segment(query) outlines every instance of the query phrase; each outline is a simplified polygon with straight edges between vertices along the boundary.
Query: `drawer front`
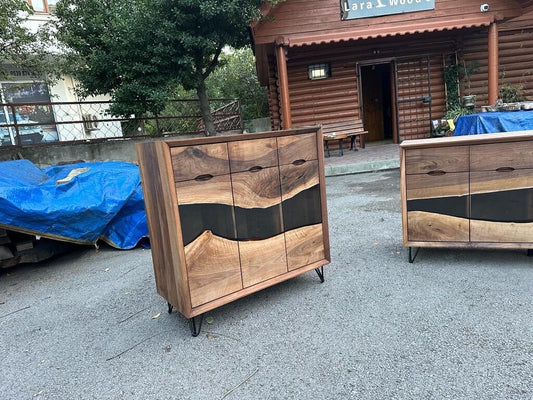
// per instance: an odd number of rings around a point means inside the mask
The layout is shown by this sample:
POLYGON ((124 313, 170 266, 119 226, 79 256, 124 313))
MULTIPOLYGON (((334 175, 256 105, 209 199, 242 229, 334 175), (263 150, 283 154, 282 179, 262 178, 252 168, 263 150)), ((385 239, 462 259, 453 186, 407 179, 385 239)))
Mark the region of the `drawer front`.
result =
POLYGON ((497 143, 471 146, 471 170, 475 171, 492 170, 498 170, 521 169, 533 168, 533 141, 524 141, 521 142, 497 143))
POLYGON ((284 237, 282 228, 281 199, 279 169, 276 167, 231 174, 234 194, 236 227, 239 244, 243 283, 244 287, 248 287, 287 272, 287 262, 284 237))
POLYGON ((229 174, 229 161, 227 143, 210 144, 178 147, 171 148, 171 156, 174 179, 176 182, 204 177, 221 175, 225 174, 229 174))
POLYGON ((236 232, 233 209, 233 198, 231 190, 231 182, 229 174, 217 177, 214 177, 208 181, 185 181, 176 183, 176 189, 183 242, 185 246, 194 241, 204 233, 208 231, 212 232, 216 237, 223 237, 227 239, 236 239, 236 232))
POLYGON ((471 173, 471 242, 488 242, 529 243, 533 242, 533 169, 521 169, 523 170, 495 171, 477 171, 471 173))
POLYGON ((266 280, 283 274, 287 272, 287 259, 285 241, 283 233, 270 238, 259 240, 240 241, 239 246, 242 271, 243 286, 248 287, 266 280))
POLYGON ((317 159, 317 136, 313 133, 308 134, 284 136, 277 138, 279 157, 279 162, 281 165, 301 162, 302 160, 306 161, 315 160, 317 159))
POLYGON ((284 230, 287 250, 287 260, 289 271, 324 259, 325 255, 322 210, 318 171, 318 161, 314 160, 297 165, 291 164, 280 166, 283 207, 282 205, 284 230))
POLYGON ((281 198, 279 172, 278 168, 268 168, 257 171, 236 173, 231 175, 232 180, 235 209, 235 217, 237 229, 237 236, 239 240, 255 240, 271 238, 282 233, 281 206, 281 198))
POLYGON ((469 193, 469 172, 458 172, 456 173, 428 174, 412 175, 407 176, 405 180, 406 184, 406 197, 407 201, 421 199, 442 199, 454 197, 467 197, 469 193))
POLYGON ((278 165, 278 156, 276 138, 266 138, 264 139, 246 140, 234 142, 230 142, 228 145, 231 172, 239 172, 261 168, 266 168, 276 166, 278 165))
POLYGON ((239 255, 238 242, 220 237, 215 235, 209 231, 206 231, 193 242, 188 245, 184 248, 192 308, 196 307, 208 302, 214 300, 242 289, 242 284, 239 255))
POLYGON ((447 173, 440 175, 407 175, 406 180, 406 202, 407 224, 407 236, 409 241, 446 241, 463 242, 469 240, 469 173, 464 171, 459 173, 447 173))
POLYGON ((281 181, 281 190, 284 230, 285 232, 302 227, 322 223, 322 212, 318 171, 318 161, 310 161, 300 165, 283 165, 280 167, 281 181))
POLYGON ((233 200, 230 175, 222 175, 205 179, 189 180, 176 183, 176 190, 181 229, 192 307, 196 307, 242 289, 239 253, 233 209, 233 200))
POLYGON ((325 259, 324 236, 323 227, 322 223, 309 226, 305 226, 301 228, 291 230, 285 232, 285 236, 287 255, 288 270, 293 270, 325 259))
POLYGON ((405 149, 405 156, 406 174, 418 174, 448 172, 462 172, 469 171, 469 146, 455 146, 453 147, 423 148, 419 149, 405 149))

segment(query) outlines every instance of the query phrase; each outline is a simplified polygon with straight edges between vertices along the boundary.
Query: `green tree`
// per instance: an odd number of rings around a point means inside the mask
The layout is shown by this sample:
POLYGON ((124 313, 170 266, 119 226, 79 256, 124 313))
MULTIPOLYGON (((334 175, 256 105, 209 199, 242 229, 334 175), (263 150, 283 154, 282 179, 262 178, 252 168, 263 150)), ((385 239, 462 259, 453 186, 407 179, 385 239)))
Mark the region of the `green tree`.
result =
POLYGON ((118 114, 142 113, 148 111, 158 114, 180 84, 187 90, 194 89, 199 99, 201 113, 208 135, 216 134, 210 110, 205 81, 218 65, 223 46, 241 47, 249 42, 248 26, 252 20, 260 17, 259 5, 264 1, 255 0, 59 0, 56 9, 56 20, 57 37, 68 49, 68 63, 74 76, 81 84, 80 95, 110 94, 114 102, 113 113, 118 114))
POLYGON ((268 100, 266 88, 260 86, 257 78, 253 54, 250 45, 242 48, 223 53, 220 58, 220 66, 210 76, 206 81, 209 96, 213 98, 240 98, 243 117, 244 121, 268 116, 269 111, 268 106, 268 100))
POLYGON ((29 30, 26 23, 29 16, 33 14, 33 11, 26 0, 0 0, 0 79, 9 79, 10 75, 8 70, 4 68, 8 65, 13 65, 23 69, 32 76, 41 79, 53 72, 52 63, 50 59, 49 44, 49 36, 46 29, 39 30, 35 32, 29 30))

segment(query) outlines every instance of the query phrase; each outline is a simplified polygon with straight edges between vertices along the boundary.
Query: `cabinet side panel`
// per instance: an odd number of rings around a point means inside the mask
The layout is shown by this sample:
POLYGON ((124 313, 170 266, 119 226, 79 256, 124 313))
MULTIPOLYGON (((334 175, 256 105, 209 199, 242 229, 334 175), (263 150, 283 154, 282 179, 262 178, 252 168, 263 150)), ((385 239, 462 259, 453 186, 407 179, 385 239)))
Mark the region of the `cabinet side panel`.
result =
POLYGON ((329 229, 327 207, 326 186, 325 177, 324 154, 324 145, 322 128, 319 128, 317 132, 314 135, 314 146, 317 154, 318 166, 318 173, 320 189, 320 193, 322 216, 322 238, 324 250, 324 259, 329 262, 331 259, 330 252, 329 233, 329 229))
POLYGON ((180 241, 175 208, 176 203, 172 195, 173 188, 170 184, 168 165, 168 149, 164 143, 160 142, 137 144, 136 149, 141 175, 151 248, 156 285, 158 293, 183 313, 190 308, 190 303, 186 294, 188 290, 183 272, 184 265, 179 248, 180 241))
POLYGON ((400 148, 400 194, 401 200, 402 222, 402 228, 403 244, 407 246, 408 238, 408 231, 407 226, 408 222, 407 215, 406 179, 405 158, 405 150, 402 148, 400 148))

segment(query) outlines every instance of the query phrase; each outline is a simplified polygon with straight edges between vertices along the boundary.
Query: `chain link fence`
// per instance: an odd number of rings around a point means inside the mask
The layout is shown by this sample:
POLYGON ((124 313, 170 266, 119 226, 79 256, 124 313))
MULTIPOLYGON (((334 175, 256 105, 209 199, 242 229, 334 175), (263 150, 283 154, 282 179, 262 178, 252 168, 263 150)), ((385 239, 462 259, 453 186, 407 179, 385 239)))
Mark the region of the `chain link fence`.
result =
MULTIPOLYGON (((117 117, 110 114, 109 108, 112 103, 103 101, 65 102, 0 103, 0 146, 29 146, 63 142, 73 142, 99 140, 112 140, 125 137, 161 137, 177 135, 190 135, 206 133, 202 120, 198 100, 171 100, 159 116, 148 113, 141 116, 117 117)), ((235 99, 210 99, 215 126, 218 132, 243 131, 243 123, 240 101, 235 99)))

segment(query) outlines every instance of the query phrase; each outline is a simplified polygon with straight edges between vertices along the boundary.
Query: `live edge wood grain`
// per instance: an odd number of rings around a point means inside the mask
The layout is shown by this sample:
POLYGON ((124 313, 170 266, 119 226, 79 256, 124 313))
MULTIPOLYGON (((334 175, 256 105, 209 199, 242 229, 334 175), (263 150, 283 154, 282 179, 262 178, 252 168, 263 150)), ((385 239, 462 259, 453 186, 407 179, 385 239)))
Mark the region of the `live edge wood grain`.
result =
POLYGON ((480 135, 458 138, 429 139, 403 142, 400 147, 402 214, 404 245, 409 246, 431 247, 444 246, 446 242, 455 247, 533 248, 533 131, 480 135))
POLYGON ((249 294, 329 263, 330 252, 329 245, 323 157, 323 141, 320 126, 296 129, 252 134, 141 143, 136 145, 141 173, 152 251, 152 256, 158 293, 186 317, 190 318, 249 294))
POLYGON ((242 288, 241 274, 239 262, 239 250, 237 242, 214 236, 210 231, 206 231, 194 241, 185 247, 185 255, 187 259, 188 271, 188 277, 190 288, 191 301, 192 307, 196 307, 205 303, 236 291, 242 288))

